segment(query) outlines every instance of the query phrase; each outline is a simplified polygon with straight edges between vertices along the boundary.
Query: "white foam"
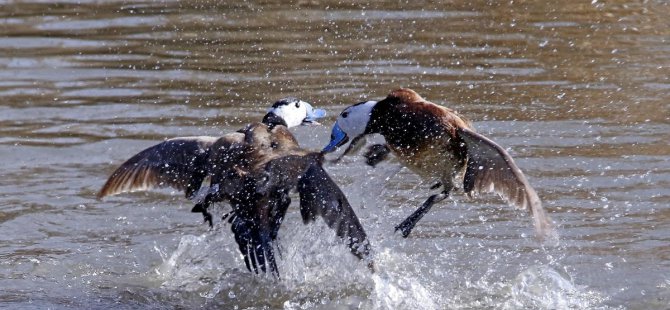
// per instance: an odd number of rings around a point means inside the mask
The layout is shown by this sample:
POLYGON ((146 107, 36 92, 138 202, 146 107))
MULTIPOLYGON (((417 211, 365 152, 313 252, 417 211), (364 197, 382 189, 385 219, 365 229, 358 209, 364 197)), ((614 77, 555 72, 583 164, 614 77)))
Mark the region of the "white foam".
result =
POLYGON ((587 290, 586 287, 575 285, 568 274, 557 270, 545 265, 537 265, 529 268, 520 273, 513 281, 510 288, 509 298, 502 308, 509 309, 531 308, 538 309, 578 309, 591 308, 602 303, 605 299, 599 293, 587 290))

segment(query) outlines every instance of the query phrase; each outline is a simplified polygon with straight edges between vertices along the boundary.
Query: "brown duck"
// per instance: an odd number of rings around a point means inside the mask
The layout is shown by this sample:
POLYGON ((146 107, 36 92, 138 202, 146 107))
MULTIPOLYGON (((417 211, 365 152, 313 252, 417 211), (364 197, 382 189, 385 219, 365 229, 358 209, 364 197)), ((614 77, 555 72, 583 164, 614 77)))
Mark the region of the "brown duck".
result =
POLYGON ((537 234, 541 239, 552 232, 551 219, 546 215, 538 196, 512 158, 502 147, 486 137, 475 132, 470 123, 453 110, 427 101, 411 89, 404 88, 393 91, 384 100, 362 102, 346 108, 342 111, 333 127, 330 142, 322 151, 326 153, 334 151, 352 138, 352 142, 338 159, 363 145, 366 135, 377 133, 384 137, 386 144, 371 146, 366 153, 367 163, 373 166, 386 158, 389 153, 395 154, 402 164, 425 179, 437 181, 431 189, 443 188, 440 193, 432 195, 412 214, 396 227, 404 237, 408 236, 416 224, 430 209, 434 204, 447 198, 454 189, 462 188, 464 192, 470 196, 481 193, 497 193, 512 206, 530 211, 533 217, 537 234))
MULTIPOLYGON (((280 226, 291 201, 288 193, 293 189, 297 189, 300 199, 300 209, 304 224, 313 221, 318 216, 322 217, 341 239, 345 239, 353 254, 362 259, 369 256, 369 243, 365 232, 344 194, 323 169, 321 165, 323 157, 321 153, 303 150, 288 129, 285 115, 301 110, 291 101, 289 105, 275 104, 286 109, 282 112, 271 110, 261 123, 249 124, 243 129, 219 138, 209 137, 192 137, 171 139, 141 152, 129 160, 115 171, 100 192, 99 197, 123 192, 148 189, 158 186, 168 186, 184 190, 188 196, 194 196, 205 178, 210 178, 210 185, 193 210, 204 214, 211 203, 222 201, 229 202, 233 210, 226 216, 248 270, 268 272, 279 278, 275 254, 276 243, 280 226)), ((300 117, 290 124, 297 124, 300 117)), ((373 267, 370 260, 368 266, 373 267)))

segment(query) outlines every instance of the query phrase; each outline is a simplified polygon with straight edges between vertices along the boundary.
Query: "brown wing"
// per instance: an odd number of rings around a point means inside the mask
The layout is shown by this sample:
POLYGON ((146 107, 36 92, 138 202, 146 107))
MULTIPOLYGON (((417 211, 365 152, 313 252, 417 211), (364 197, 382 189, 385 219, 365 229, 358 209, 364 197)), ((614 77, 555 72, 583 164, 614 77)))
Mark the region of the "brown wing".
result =
POLYGON ((198 190, 207 173, 208 168, 207 161, 211 146, 220 138, 203 136, 204 137, 181 137, 167 140, 144 150, 129 159, 113 172, 98 194, 98 198, 126 192, 143 191, 158 187, 170 187, 185 191, 186 196, 189 197, 198 190))
POLYGON ((370 245, 364 230, 352 207, 349 203, 346 197, 337 185, 323 169, 318 162, 314 162, 301 177, 298 186, 300 201, 301 214, 305 223, 315 220, 317 215, 321 216, 329 227, 336 231, 337 236, 347 240, 347 244, 350 248, 353 254, 362 259, 367 258, 370 253, 370 245))
POLYGON ((497 193, 511 205, 517 208, 529 210, 533 216, 535 226, 538 236, 545 237, 552 233, 551 220, 545 213, 538 195, 530 185, 525 176, 507 152, 494 142, 484 136, 467 129, 459 128, 457 132, 458 137, 464 142, 467 149, 468 162, 464 180, 464 191, 471 194, 484 193, 497 193))

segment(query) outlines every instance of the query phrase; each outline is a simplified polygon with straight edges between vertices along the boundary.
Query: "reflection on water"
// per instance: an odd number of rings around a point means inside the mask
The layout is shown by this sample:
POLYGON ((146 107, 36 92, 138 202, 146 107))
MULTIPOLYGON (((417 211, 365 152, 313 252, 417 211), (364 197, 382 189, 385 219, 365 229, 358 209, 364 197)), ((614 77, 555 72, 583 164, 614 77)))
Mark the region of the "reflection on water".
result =
MULTIPOLYGON (((670 145, 670 83, 669 6, 664 1, 532 1, 491 3, 484 1, 439 4, 345 3, 334 1, 304 1, 297 4, 269 1, 224 4, 216 1, 109 1, 70 2, 0 1, 0 143, 0 247, 0 302, 14 308, 117 307, 123 308, 210 307, 334 308, 343 306, 369 308, 601 308, 605 307, 664 308, 670 298, 670 145), (412 87, 428 99, 455 108, 474 121, 477 129, 507 147, 531 180, 560 229, 561 243, 556 247, 542 247, 533 240, 530 220, 492 197, 474 201, 458 196, 434 209, 407 240, 391 233, 393 227, 425 199, 427 185, 392 161, 374 169, 364 167, 360 158, 345 158, 344 164, 328 167, 353 202, 375 245, 378 273, 372 276, 343 255, 336 240, 322 227, 285 226, 282 242, 286 255, 279 265, 285 277, 280 283, 245 273, 226 225, 220 224, 210 232, 179 193, 164 191, 120 196, 100 202, 93 197, 113 167, 138 151, 170 136, 218 135, 260 118, 269 102, 291 94, 328 109, 332 115, 363 98, 381 98, 397 86, 412 87)), ((294 130, 303 145, 318 149, 328 138, 327 128, 294 130)), ((287 220, 300 221, 293 212, 287 220)))

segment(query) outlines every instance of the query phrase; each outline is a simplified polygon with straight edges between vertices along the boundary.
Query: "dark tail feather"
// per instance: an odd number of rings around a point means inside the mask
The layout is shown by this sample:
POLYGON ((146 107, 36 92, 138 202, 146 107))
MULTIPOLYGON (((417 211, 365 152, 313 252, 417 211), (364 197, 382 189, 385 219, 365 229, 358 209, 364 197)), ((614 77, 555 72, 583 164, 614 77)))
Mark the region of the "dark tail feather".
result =
POLYGON ((253 220, 242 219, 242 217, 233 215, 230 219, 231 225, 231 229, 235 235, 235 239, 244 258, 245 264, 248 270, 257 274, 259 273, 259 269, 264 273, 270 272, 274 277, 279 278, 279 274, 274 253, 273 243, 270 237, 270 231, 261 232, 253 220))

